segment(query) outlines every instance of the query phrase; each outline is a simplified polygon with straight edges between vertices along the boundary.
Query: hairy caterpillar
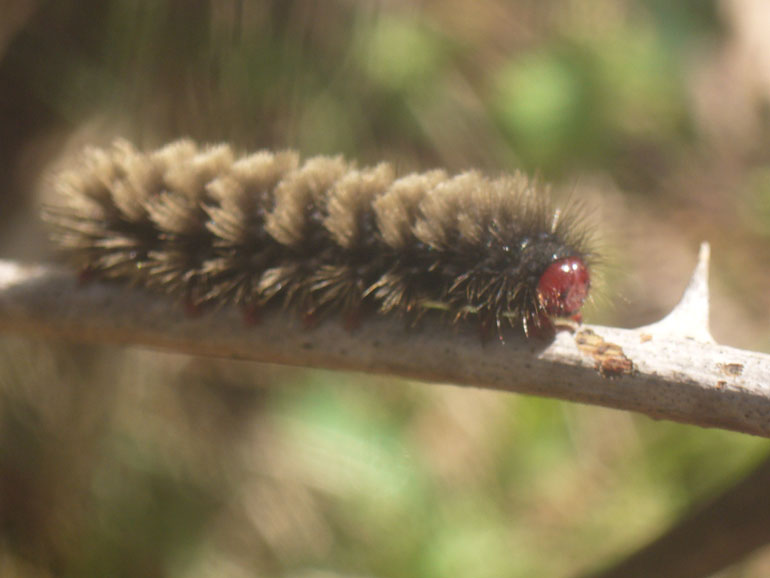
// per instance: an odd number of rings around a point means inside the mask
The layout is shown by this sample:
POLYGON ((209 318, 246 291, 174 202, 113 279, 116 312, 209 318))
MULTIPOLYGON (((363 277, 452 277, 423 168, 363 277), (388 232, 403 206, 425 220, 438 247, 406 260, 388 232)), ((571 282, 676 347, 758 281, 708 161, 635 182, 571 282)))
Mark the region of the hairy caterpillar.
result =
POLYGON ((184 139, 147 154, 120 140, 107 149, 87 149, 79 165, 57 176, 54 196, 43 211, 55 242, 86 275, 126 281, 177 296, 194 307, 235 303, 253 312, 274 301, 295 309, 307 319, 316 319, 329 312, 339 312, 349 321, 367 309, 414 319, 431 310, 441 310, 455 321, 476 315, 484 327, 495 326, 502 337, 503 323, 521 327, 528 334, 535 328, 549 327, 549 317, 576 317, 588 293, 594 253, 575 207, 562 212, 553 209, 547 196, 522 174, 491 179, 473 171, 451 176, 441 170, 397 177, 388 163, 360 170, 339 157, 315 157, 301 162, 295 152, 259 152, 238 159, 227 145, 202 148, 184 139))

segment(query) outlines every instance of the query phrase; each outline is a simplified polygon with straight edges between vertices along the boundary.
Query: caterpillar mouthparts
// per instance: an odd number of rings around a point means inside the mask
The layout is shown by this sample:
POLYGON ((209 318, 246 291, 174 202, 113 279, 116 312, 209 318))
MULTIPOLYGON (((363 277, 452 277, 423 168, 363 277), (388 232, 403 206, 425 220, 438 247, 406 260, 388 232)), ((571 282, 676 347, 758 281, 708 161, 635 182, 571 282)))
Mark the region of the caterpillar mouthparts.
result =
POLYGON ((349 321, 365 310, 405 316, 413 321, 432 310, 441 310, 454 322, 475 315, 484 327, 494 324, 502 340, 503 323, 522 328, 528 336, 532 330, 551 327, 549 317, 577 318, 590 289, 590 270, 595 259, 580 213, 573 205, 562 211, 554 210, 546 193, 520 173, 491 179, 473 170, 452 177, 440 169, 397 177, 389 163, 360 169, 338 157, 314 157, 301 162, 294 151, 261 151, 238 159, 228 145, 201 148, 186 139, 147 154, 120 140, 107 149, 88 148, 78 164, 55 177, 53 196, 43 210, 54 242, 85 275, 110 280, 120 280, 176 296, 193 308, 237 304, 252 312, 276 302, 312 320, 337 312, 349 321))

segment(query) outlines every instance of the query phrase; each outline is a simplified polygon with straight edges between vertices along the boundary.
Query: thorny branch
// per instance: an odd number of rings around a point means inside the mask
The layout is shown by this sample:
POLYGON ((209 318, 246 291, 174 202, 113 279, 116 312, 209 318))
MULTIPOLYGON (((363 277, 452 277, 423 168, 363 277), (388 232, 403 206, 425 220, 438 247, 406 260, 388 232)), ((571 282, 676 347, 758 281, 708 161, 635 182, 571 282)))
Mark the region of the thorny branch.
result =
POLYGON ((590 325, 580 326, 575 332, 561 331, 551 343, 514 337, 501 344, 495 341, 483 343, 471 326, 455 329, 428 318, 419 328, 407 330, 400 319, 370 317, 352 332, 331 319, 310 330, 298 319, 270 310, 257 325, 246 324, 238 309, 224 309, 192 318, 166 297, 114 284, 100 283, 79 284, 71 271, 50 266, 0 262, 0 330, 12 333, 57 337, 81 341, 149 346, 191 354, 245 359, 292 365, 388 374, 427 381, 482 387, 543 396, 640 412, 652 417, 770 437, 770 355, 717 345, 708 331, 708 244, 703 244, 697 268, 680 304, 662 322, 632 330, 590 325))

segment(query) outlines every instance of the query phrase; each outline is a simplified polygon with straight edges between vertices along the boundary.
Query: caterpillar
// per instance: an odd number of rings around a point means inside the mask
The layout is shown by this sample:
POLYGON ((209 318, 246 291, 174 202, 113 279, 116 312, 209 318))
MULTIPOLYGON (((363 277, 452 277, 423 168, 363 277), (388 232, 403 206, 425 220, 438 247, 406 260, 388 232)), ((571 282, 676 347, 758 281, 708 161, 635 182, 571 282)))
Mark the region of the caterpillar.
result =
POLYGON ((350 322, 366 311, 403 316, 413 322, 431 311, 440 311, 453 322, 475 316, 484 327, 495 327, 502 341, 503 326, 519 327, 527 334, 549 326, 551 317, 576 319, 589 291, 592 268, 597 259, 579 209, 573 205, 558 211, 536 182, 519 173, 493 178, 471 171, 451 176, 441 169, 398 177, 387 162, 362 169, 338 157, 317 156, 301 162, 298 153, 262 151, 238 158, 228 145, 200 147, 188 139, 174 142, 152 152, 142 152, 120 139, 106 149, 88 148, 76 164, 57 175, 43 213, 50 226, 52 240, 85 277, 128 282, 177 297, 193 308, 237 304, 252 315, 275 302, 314 322, 333 312, 350 322))

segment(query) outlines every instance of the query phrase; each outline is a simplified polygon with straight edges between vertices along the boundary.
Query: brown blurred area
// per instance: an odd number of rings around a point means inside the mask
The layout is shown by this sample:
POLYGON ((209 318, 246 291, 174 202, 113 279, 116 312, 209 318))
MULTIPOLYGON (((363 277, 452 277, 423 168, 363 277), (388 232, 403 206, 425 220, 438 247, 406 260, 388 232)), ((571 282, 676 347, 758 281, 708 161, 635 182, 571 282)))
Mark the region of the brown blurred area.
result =
MULTIPOLYGON (((293 147, 303 154, 342 153, 363 165, 388 159, 405 171, 443 166, 454 172, 474 167, 494 173, 523 168, 590 206, 606 258, 601 286, 587 320, 630 327, 656 321, 675 304, 687 282, 701 241, 712 243, 712 330, 719 342, 750 349, 770 351, 770 4, 763 0, 571 0, 537 1, 161 0, 0 0, 0 257, 25 260, 54 259, 36 212, 57 167, 88 144, 103 145, 121 136, 147 148, 187 135, 203 142, 228 141, 241 150, 293 147)), ((571 575, 650 537, 688 505, 732 481, 767 452, 759 439, 645 421, 619 412, 481 392, 230 362, 212 362, 149 352, 19 340, 0 336, 0 576, 494 576, 571 575)), ((767 576, 770 555, 764 553, 729 576, 767 576)))

